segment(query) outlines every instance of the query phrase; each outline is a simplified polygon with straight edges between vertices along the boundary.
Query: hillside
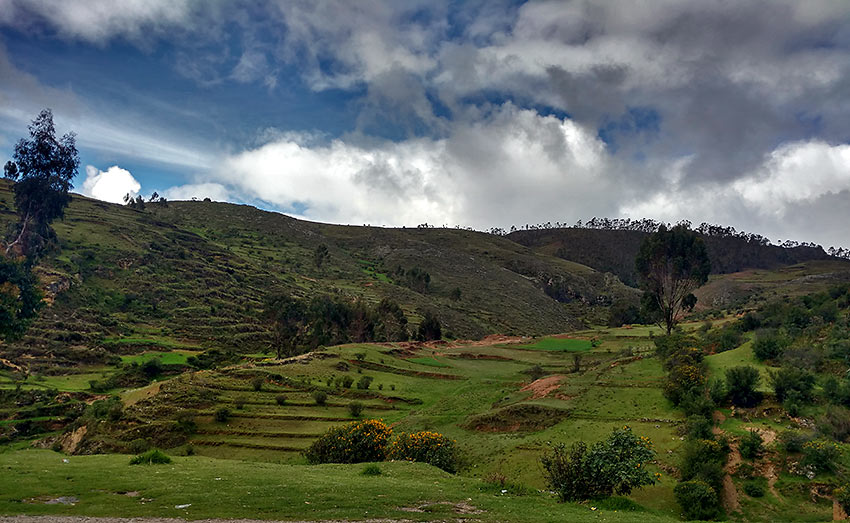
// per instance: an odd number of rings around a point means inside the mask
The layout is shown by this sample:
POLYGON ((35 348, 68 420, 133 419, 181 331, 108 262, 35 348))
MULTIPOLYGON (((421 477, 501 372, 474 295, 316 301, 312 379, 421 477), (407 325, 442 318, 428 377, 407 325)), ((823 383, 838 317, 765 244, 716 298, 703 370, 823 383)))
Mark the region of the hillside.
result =
MULTIPOLYGON (((52 303, 21 341, 4 346, 4 357, 25 363, 34 370, 108 361, 112 354, 137 352, 146 348, 230 349, 245 353, 268 349, 267 329, 259 319, 262 299, 270 292, 283 291, 303 298, 323 294, 375 303, 388 296, 400 304, 412 325, 418 324, 426 310, 435 312, 449 337, 477 338, 494 333, 529 335, 573 330, 582 325, 580 318, 618 299, 634 299, 635 293, 614 278, 581 265, 533 252, 506 239, 482 233, 441 229, 387 229, 316 224, 246 206, 208 202, 176 202, 165 205, 149 204, 144 212, 75 195, 63 221, 54 223, 61 248, 44 257, 38 269, 52 303), (425 270, 431 276, 428 288, 414 290, 396 271, 425 270), (315 249, 326 244, 331 257, 319 268, 314 262, 315 249)), ((0 184, 0 227, 15 219, 9 184, 0 184)))
MULTIPOLYGON (((627 284, 636 286, 637 276, 634 266, 634 261, 640 245, 648 233, 634 230, 616 230, 589 228, 553 228, 551 229, 520 230, 507 234, 507 238, 536 251, 586 265, 600 271, 614 274, 627 284)), ((712 272, 716 274, 727 274, 749 269, 775 269, 808 261, 833 259, 821 247, 799 246, 789 248, 766 244, 736 236, 703 235, 712 264, 712 272)))

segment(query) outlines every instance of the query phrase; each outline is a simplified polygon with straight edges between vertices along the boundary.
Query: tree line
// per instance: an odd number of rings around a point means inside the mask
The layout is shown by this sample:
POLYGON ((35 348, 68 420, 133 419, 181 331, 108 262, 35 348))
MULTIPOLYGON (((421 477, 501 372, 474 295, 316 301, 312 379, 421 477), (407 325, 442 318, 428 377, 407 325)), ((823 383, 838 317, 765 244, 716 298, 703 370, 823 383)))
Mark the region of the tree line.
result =
POLYGON ((278 358, 290 357, 318 347, 357 342, 396 342, 409 340, 412 336, 421 341, 440 339, 442 335, 441 322, 432 312, 426 312, 416 331, 409 327, 408 320, 399 304, 386 297, 374 306, 359 299, 352 300, 323 295, 315 296, 309 299, 301 299, 285 293, 273 293, 265 297, 262 316, 269 326, 272 339, 271 345, 278 358))

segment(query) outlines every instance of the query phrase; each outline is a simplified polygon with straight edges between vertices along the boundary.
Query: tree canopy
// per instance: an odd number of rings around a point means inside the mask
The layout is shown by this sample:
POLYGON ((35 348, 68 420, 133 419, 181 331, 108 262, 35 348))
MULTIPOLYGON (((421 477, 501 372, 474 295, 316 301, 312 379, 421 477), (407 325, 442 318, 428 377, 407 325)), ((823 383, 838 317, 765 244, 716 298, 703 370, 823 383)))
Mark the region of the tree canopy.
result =
POLYGON ((693 291, 706 282, 711 269, 711 265, 704 242, 696 233, 683 224, 669 229, 663 225, 655 232, 646 237, 640 247, 635 263, 644 294, 643 305, 646 311, 658 319, 669 335, 681 313, 693 309, 696 301, 693 291))
POLYGON ((33 121, 29 127, 30 138, 20 140, 15 146, 12 160, 5 164, 4 175, 14 181, 15 203, 19 219, 10 232, 5 252, 19 254, 31 259, 36 258, 55 234, 50 227, 50 222, 62 217, 70 199, 69 192, 72 180, 77 173, 79 162, 74 133, 67 133, 57 140, 52 112, 46 108, 33 121))

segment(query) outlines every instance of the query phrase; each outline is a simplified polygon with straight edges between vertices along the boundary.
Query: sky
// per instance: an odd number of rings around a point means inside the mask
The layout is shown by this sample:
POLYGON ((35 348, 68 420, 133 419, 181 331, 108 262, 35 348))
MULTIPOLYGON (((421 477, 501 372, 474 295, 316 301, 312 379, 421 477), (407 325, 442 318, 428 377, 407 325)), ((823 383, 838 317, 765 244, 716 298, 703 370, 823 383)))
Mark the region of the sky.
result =
POLYGON ((74 191, 116 203, 125 195, 160 193, 170 199, 203 198, 249 204, 316 221, 395 226, 429 224, 487 229, 557 221, 571 223, 597 216, 717 223, 782 240, 812 241, 825 246, 850 246, 850 2, 842 0, 698 0, 408 1, 0 0, 0 158, 5 162, 39 110, 51 107, 59 133, 75 131, 82 161, 74 191))

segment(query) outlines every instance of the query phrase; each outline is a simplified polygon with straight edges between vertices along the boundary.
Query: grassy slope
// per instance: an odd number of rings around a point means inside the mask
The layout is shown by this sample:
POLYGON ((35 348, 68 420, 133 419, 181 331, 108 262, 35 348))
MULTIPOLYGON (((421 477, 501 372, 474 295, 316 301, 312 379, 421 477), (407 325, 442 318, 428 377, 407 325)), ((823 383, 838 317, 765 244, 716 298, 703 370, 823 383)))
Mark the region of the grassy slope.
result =
POLYGON ((850 264, 845 260, 816 260, 770 270, 756 269, 721 275, 712 275, 708 283, 695 292, 698 299, 697 309, 744 308, 753 308, 775 299, 809 294, 823 291, 839 283, 850 280, 850 264))
MULTIPOLYGON (((626 424, 655 441, 661 463, 668 467, 675 463, 675 451, 680 442, 674 431, 682 416, 664 400, 660 388, 663 371, 655 358, 636 359, 628 354, 647 355, 650 341, 625 328, 593 332, 601 341, 599 347, 577 353, 549 350, 553 343, 569 344, 569 339, 541 338, 541 347, 512 345, 409 348, 400 353, 390 346, 359 344, 326 349, 330 357, 315 359, 305 365, 238 366, 221 372, 204 372, 162 383, 163 394, 135 405, 134 415, 156 419, 175 415, 172 406, 179 405, 182 395, 209 389, 218 393, 214 405, 195 411, 198 431, 190 441, 198 455, 297 465, 305 464, 300 451, 329 427, 352 420, 346 405, 355 400, 365 403, 364 417, 380 418, 393 425, 395 431, 436 430, 458 440, 468 464, 461 475, 484 478, 496 473, 505 475, 509 481, 543 489, 544 485, 539 458, 551 442, 595 441, 603 438, 614 428, 626 424), (538 364, 548 373, 564 375, 564 380, 539 398, 521 388, 529 382, 526 371, 538 364), (328 378, 344 375, 375 378, 365 398, 360 390, 340 390, 325 386, 328 378), (259 393, 251 388, 251 377, 278 374, 291 380, 287 386, 267 381, 259 393), (501 427, 474 431, 469 424, 483 415, 501 427), (213 411, 222 405, 229 408, 233 416, 225 423, 213 421, 213 411), (557 410, 525 419, 524 407, 541 406, 557 410), (326 406, 314 405, 312 390, 326 390, 329 395, 326 406), (580 354, 582 371, 572 372, 574 354, 580 354), (351 367, 346 373, 336 368, 342 360, 351 367), (279 406, 275 398, 283 394, 288 404, 279 406), (356 354, 366 354, 362 362, 356 354)), ((661 484, 635 493, 634 498, 651 510, 674 514, 676 510, 672 494, 673 480, 666 476, 661 484)))
POLYGON ((412 463, 381 463, 382 476, 361 476, 364 465, 299 466, 251 463, 200 457, 176 458, 171 465, 129 466, 127 456, 113 455, 72 457, 64 464, 61 455, 48 451, 30 451, 0 453, 0 514, 52 514, 137 517, 152 516, 186 518, 335 519, 396 518, 405 520, 472 519, 479 521, 670 521, 674 520, 646 512, 629 512, 609 510, 591 510, 589 506, 557 503, 547 495, 506 496, 476 480, 449 475, 433 467, 412 463), (61 496, 75 496, 80 501, 74 506, 43 503, 61 496), (482 512, 475 514, 462 515, 455 512, 456 503, 482 512), (401 509, 421 507, 424 511, 412 512, 401 509), (139 493, 134 497, 126 496, 126 492, 139 493), (179 510, 176 505, 192 505, 179 510), (54 470, 62 473, 44 474, 54 470))
MULTIPOLYGON (((536 253, 503 238, 463 230, 425 229, 389 229, 324 225, 307 222, 245 206, 203 202, 173 202, 166 208, 150 204, 145 212, 74 196, 64 220, 54 224, 62 250, 45 258, 41 268, 42 280, 61 291, 21 342, 4 346, 5 357, 16 359, 28 353, 32 367, 102 363, 108 353, 130 354, 146 350, 230 348, 254 353, 267 347, 266 329, 257 317, 263 296, 275 288, 306 297, 323 292, 376 301, 390 296, 401 304, 414 326, 428 309, 437 311, 447 333, 461 337, 478 337, 493 333, 536 334, 567 331, 580 325, 575 315, 596 302, 635 296, 633 290, 584 266, 536 253), (398 266, 409 269, 417 265, 431 273, 431 289, 423 295, 393 281, 389 273, 398 266), (560 304, 541 291, 548 277, 562 278, 574 292, 574 304, 560 304), (327 243, 332 258, 319 270, 312 260, 316 246, 327 243), (449 297, 455 288, 461 289, 460 301, 449 297)), ((8 182, 0 182, 0 228, 15 219, 8 182)))

